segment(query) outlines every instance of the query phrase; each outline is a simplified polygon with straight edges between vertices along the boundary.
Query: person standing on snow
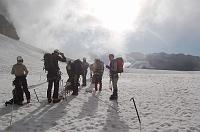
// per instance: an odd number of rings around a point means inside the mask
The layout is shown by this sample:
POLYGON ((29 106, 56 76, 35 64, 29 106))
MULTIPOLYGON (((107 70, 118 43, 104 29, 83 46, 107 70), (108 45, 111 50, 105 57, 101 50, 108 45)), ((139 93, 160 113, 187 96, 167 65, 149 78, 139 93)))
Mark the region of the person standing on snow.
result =
POLYGON ((69 60, 66 67, 66 70, 69 78, 68 78, 67 82, 72 82, 70 81, 74 79, 72 79, 73 77, 72 64, 71 60, 69 60))
POLYGON ((15 75, 15 79, 13 83, 15 86, 14 96, 13 101, 14 99, 14 104, 15 102, 15 98, 19 98, 18 102, 17 103, 17 104, 22 105, 23 97, 23 93, 24 91, 26 96, 27 102, 28 103, 30 103, 30 92, 29 92, 27 83, 26 76, 28 75, 28 71, 26 67, 23 63, 23 58, 20 56, 18 56, 17 59, 17 64, 13 65, 11 72, 11 74, 14 74, 15 75), (20 97, 15 97, 16 95, 15 94, 18 93, 20 94, 16 96, 18 96, 20 97))
POLYGON ((91 64, 89 65, 90 73, 90 82, 93 83, 94 83, 93 74, 94 76, 94 69, 93 65, 95 64, 91 64))
POLYGON ((117 100, 118 98, 118 89, 117 84, 119 76, 118 77, 117 67, 117 63, 115 63, 114 56, 114 54, 109 54, 110 65, 106 65, 106 68, 108 68, 110 72, 110 79, 112 83, 113 87, 113 93, 110 97, 110 100, 117 100))
POLYGON ((73 80, 72 87, 73 85, 73 91, 72 95, 73 95, 77 96, 78 94, 78 88, 80 85, 79 80, 80 76, 83 72, 83 68, 81 60, 77 59, 78 60, 73 61, 72 66, 73 80))
POLYGON ((100 62, 100 59, 95 59, 95 63, 93 65, 93 71, 94 77, 95 87, 95 91, 97 91, 98 89, 97 90, 97 86, 99 83, 99 91, 102 91, 102 78, 104 70, 104 64, 101 60, 100 62))
POLYGON ((86 86, 86 82, 87 70, 89 66, 89 64, 90 63, 86 62, 86 58, 84 56, 82 64, 83 68, 82 79, 82 86, 86 86))
POLYGON ((74 74, 73 69, 72 65, 73 67, 73 63, 70 59, 67 63, 66 69, 68 76, 67 83, 66 81, 66 86, 68 90, 73 90, 74 74))
POLYGON ((52 101, 51 95, 52 89, 53 83, 54 85, 53 99, 53 103, 57 103, 61 101, 60 100, 58 97, 59 87, 59 82, 61 78, 59 64, 58 66, 58 61, 65 62, 66 62, 66 56, 65 58, 64 53, 62 53, 58 50, 53 50, 55 51, 51 54, 52 56, 52 62, 51 62, 53 66, 53 68, 49 70, 48 71, 47 77, 48 85, 47 93, 48 103, 51 103, 52 101))

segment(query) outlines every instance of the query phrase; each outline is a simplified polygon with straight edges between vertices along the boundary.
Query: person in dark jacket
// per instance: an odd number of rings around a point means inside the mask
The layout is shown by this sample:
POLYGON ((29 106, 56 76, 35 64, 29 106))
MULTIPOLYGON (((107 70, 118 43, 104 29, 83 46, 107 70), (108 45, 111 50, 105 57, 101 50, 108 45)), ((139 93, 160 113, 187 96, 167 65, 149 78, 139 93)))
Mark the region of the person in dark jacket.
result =
POLYGON ((90 82, 93 83, 94 83, 93 74, 94 76, 94 64, 90 64, 89 66, 90 70, 90 82))
POLYGON ((68 76, 67 83, 66 81, 66 86, 68 90, 73 90, 73 86, 74 76, 73 69, 72 68, 73 64, 71 60, 69 60, 67 64, 66 69, 68 76))
POLYGON ((82 79, 82 86, 86 86, 86 82, 87 70, 89 66, 89 64, 90 63, 86 62, 86 58, 84 56, 82 64, 83 68, 82 79))
POLYGON ((72 95, 73 95, 77 96, 78 94, 78 88, 80 85, 79 80, 80 76, 83 72, 83 69, 82 62, 78 59, 76 60, 72 63, 72 69, 73 77, 73 81, 72 85, 73 87, 73 91, 72 95))
POLYGON ((53 59, 54 69, 48 71, 47 77, 48 85, 47 93, 48 103, 51 103, 52 101, 51 95, 53 83, 54 85, 53 99, 53 103, 56 103, 60 101, 59 97, 58 99, 59 86, 59 82, 61 78, 61 74, 60 69, 58 63, 58 61, 65 62, 66 62, 66 56, 65 58, 64 53, 62 53, 58 50, 54 50, 54 52, 52 54, 53 59))
POLYGON ((106 68, 108 68, 110 72, 110 80, 112 83, 113 89, 113 93, 110 97, 110 100, 117 100, 118 98, 118 89, 117 84, 119 76, 118 77, 117 68, 117 63, 115 63, 114 56, 113 54, 109 54, 110 65, 106 65, 106 68))
MULTIPOLYGON (((68 61, 66 68, 67 73, 69 78, 67 79, 70 80, 72 80, 73 76, 72 65, 71 59, 70 61, 68 61)), ((71 81, 69 81, 69 82, 70 82, 71 81)))

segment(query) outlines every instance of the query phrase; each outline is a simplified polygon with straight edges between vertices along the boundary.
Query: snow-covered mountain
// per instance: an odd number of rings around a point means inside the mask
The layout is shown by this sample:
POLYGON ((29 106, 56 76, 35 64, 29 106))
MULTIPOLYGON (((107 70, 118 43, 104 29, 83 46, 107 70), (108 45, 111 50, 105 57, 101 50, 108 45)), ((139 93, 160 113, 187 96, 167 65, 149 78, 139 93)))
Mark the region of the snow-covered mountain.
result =
MULTIPOLYGON (((200 97, 199 99, 200 91, 200 72, 187 72, 152 70, 147 70, 125 69, 125 72, 120 75, 118 85, 119 91, 119 97, 118 101, 109 101, 108 99, 111 94, 109 87, 109 76, 106 70, 103 77, 103 87, 102 92, 87 93, 86 89, 95 87, 88 82, 86 87, 80 87, 78 96, 67 95, 67 100, 63 100, 59 103, 53 104, 48 104, 46 97, 47 83, 42 83, 46 81, 46 76, 43 70, 42 72, 43 63, 41 59, 43 55, 43 51, 22 42, 13 40, 1 35, 0 36, 0 103, 0 131, 19 132, 73 132, 200 132, 200 97), (5 107, 4 102, 12 97, 11 92, 13 88, 11 84, 13 77, 10 73, 11 67, 16 61, 16 56, 20 55, 24 57, 24 62, 31 73, 27 76, 29 87, 31 94, 31 103, 20 106, 9 106, 5 107), (134 97, 141 121, 141 131, 140 126, 133 102, 129 100, 134 97), (39 103, 37 100, 34 90, 35 90, 39 99, 39 103), (10 126, 11 118, 12 114, 12 123, 10 126)), ((67 78, 65 69, 61 69, 63 73, 62 78, 65 82, 67 78)), ((67 64, 61 63, 60 65, 64 66, 67 64)), ((63 88, 61 84, 60 92, 63 88)))
MULTIPOLYGON (((17 40, 12 39, 0 34, 0 63, 0 73, 4 73, 8 74, 10 72, 12 65, 13 65, 17 62, 16 61, 17 56, 21 56, 24 58, 24 62, 29 68, 34 70, 35 67, 38 70, 36 67, 38 66, 39 63, 42 67, 42 63, 43 63, 41 60, 43 56, 44 51, 40 49, 34 47, 30 45, 24 43, 20 41, 15 41, 17 40)), ((33 72, 32 70, 29 71, 33 72)), ((41 68, 41 67, 37 67, 39 68, 41 68)))

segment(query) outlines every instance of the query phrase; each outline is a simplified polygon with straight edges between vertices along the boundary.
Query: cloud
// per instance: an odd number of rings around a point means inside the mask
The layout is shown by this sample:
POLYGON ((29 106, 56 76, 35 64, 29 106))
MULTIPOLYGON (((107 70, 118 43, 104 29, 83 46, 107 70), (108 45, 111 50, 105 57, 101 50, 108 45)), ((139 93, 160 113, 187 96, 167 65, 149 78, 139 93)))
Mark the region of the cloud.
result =
MULTIPOLYGON (((134 8, 138 7, 136 11, 138 14, 133 14, 130 4, 123 4, 128 5, 131 10, 127 10, 126 15, 127 19, 130 13, 130 17, 136 17, 132 23, 132 28, 125 32, 118 32, 112 31, 104 26, 99 18, 106 18, 104 17, 97 17, 92 13, 87 4, 91 1, 85 0, 58 0, 60 1, 52 0, 11 0, 13 1, 5 0, 0 0, 0 12, 6 14, 10 21, 14 24, 21 39, 21 40, 38 47, 51 51, 56 48, 58 48, 70 57, 76 58, 92 54, 100 54, 112 52, 114 54, 134 51, 138 51, 148 53, 157 52, 180 53, 199 54, 200 48, 199 44, 200 38, 200 22, 200 12, 199 8, 200 4, 199 0, 136 0, 132 3, 134 8)), ((107 9, 112 8, 112 3, 106 8, 107 9)), ((123 2, 116 7, 117 10, 123 2)), ((120 20, 115 13, 115 17, 120 20)), ((99 16, 104 15, 100 13, 99 16)), ((99 11, 102 8, 98 8, 99 11)))
POLYGON ((130 32, 127 36, 126 43, 127 41, 127 47, 133 47, 129 49, 145 52, 173 52, 193 54, 200 55, 199 51, 200 49, 199 45, 200 39, 200 23, 197 22, 200 20, 200 9, 199 11, 200 2, 197 0, 173 0, 175 1, 167 0, 153 0, 148 4, 144 5, 144 7, 139 17, 137 22, 138 28, 136 32, 130 32))
POLYGON ((57 48, 64 52, 69 56, 76 58, 88 54, 89 52, 101 54, 110 51, 114 52, 119 51, 117 48, 111 48, 116 46, 111 45, 114 41, 112 38, 112 33, 107 29, 100 25, 99 20, 94 17, 90 15, 84 7, 84 3, 80 1, 76 0, 71 1, 61 0, 57 1, 53 0, 19 0, 11 1, 3 0, 0 2, 4 4, 8 13, 9 19, 13 22, 22 41, 47 50, 51 51, 56 48, 57 48))

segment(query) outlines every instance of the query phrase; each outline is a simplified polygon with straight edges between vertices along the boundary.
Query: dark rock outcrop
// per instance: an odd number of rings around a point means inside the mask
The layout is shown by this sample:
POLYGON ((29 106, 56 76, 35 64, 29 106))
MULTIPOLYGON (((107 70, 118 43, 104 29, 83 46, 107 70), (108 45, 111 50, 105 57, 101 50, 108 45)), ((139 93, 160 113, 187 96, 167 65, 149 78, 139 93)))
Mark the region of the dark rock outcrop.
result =
POLYGON ((16 31, 14 26, 8 22, 4 16, 2 15, 0 15, 0 34, 2 34, 9 37, 14 39, 19 40, 19 37, 16 31))

